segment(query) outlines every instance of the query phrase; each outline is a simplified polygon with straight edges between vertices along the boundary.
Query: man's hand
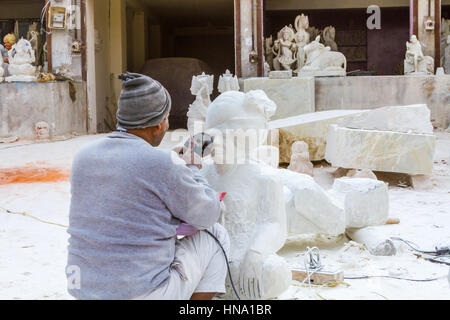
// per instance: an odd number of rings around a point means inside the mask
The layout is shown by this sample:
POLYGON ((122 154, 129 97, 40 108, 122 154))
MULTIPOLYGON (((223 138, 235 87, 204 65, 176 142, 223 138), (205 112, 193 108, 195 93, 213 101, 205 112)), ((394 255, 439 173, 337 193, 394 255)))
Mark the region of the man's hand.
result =
POLYGON ((187 149, 184 145, 182 146, 178 146, 173 149, 179 156, 179 157, 185 161, 187 165, 193 165, 199 168, 200 170, 202 167, 202 161, 201 156, 194 152, 194 141, 191 136, 191 138, 189 139, 189 143, 187 149))
POLYGON ((8 58, 4 58, 3 61, 4 59, 4 63, 8 63, 9 62, 8 58))

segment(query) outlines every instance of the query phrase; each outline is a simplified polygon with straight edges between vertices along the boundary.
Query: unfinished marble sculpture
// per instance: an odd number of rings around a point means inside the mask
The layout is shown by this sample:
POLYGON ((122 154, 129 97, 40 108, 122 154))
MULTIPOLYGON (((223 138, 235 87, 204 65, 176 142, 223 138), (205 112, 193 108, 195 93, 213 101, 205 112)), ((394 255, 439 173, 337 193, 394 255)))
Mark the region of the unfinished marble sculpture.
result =
POLYGON ((7 82, 18 81, 25 81, 27 82, 36 80, 35 73, 37 68, 31 64, 35 62, 35 55, 34 51, 31 46, 29 41, 22 38, 16 43, 8 53, 9 64, 8 71, 11 76, 5 78, 7 82))
POLYGON ((206 112, 208 107, 211 103, 210 96, 213 90, 214 75, 207 75, 203 72, 200 76, 193 76, 190 90, 192 94, 196 96, 195 101, 190 105, 187 113, 188 121, 187 125, 189 131, 192 136, 196 134, 204 131, 205 123, 206 112))
POLYGON ((429 56, 424 56, 421 45, 416 36, 412 35, 410 39, 410 42, 406 42, 406 46, 407 50, 405 55, 404 66, 404 75, 417 75, 434 74, 434 59, 429 56))
POLYGON ((267 38, 265 38, 265 49, 264 47, 265 53, 265 77, 267 72, 267 76, 270 71, 273 70, 273 61, 274 57, 273 44, 273 37, 271 36, 267 38), (266 65, 267 63, 267 67, 266 65))
POLYGON ((325 45, 325 46, 329 46, 331 49, 331 51, 338 51, 338 47, 335 41, 336 30, 335 29, 333 26, 329 26, 325 27, 322 33, 323 37, 323 41, 325 45))
POLYGON ((286 213, 284 205, 283 186, 274 169, 266 165, 249 160, 252 149, 259 147, 265 139, 267 120, 275 112, 276 106, 260 89, 246 93, 234 91, 225 92, 215 99, 208 108, 206 119, 207 133, 214 135, 214 164, 203 164, 202 173, 214 189, 228 193, 223 201, 225 209, 222 213, 222 221, 230 236, 231 244, 229 259, 232 276, 243 298, 275 298, 288 288, 291 282, 291 271, 285 260, 275 254, 284 244, 287 236, 286 227, 286 213), (245 140, 257 139, 255 143, 249 142, 254 148, 247 148, 245 140))
POLYGON ((50 131, 48 123, 43 121, 39 121, 41 122, 36 123, 35 128, 35 132, 37 140, 48 140, 50 137, 50 131))
POLYGON ((228 69, 227 69, 225 73, 219 77, 218 87, 218 91, 221 93, 228 91, 239 91, 240 88, 237 76, 233 76, 228 69))
POLYGON ((317 36, 315 40, 306 45, 304 49, 306 56, 306 62, 304 67, 298 72, 299 76, 346 76, 347 61, 343 53, 331 51, 331 47, 325 47, 320 41, 320 36, 317 36))
POLYGON ((26 39, 29 40, 29 41, 33 50, 34 50, 35 54, 35 65, 38 66, 43 64, 43 40, 42 33, 40 29, 40 24, 36 22, 34 22, 30 24, 26 39))
POLYGON ((295 54, 297 46, 294 41, 295 33, 291 27, 285 26, 278 34, 278 39, 274 41, 273 51, 275 55, 273 62, 273 66, 275 70, 292 70, 296 62, 295 54))
POLYGON ((292 154, 290 162, 288 169, 295 172, 305 174, 312 176, 313 174, 313 165, 311 161, 310 162, 310 157, 308 148, 308 144, 302 141, 295 141, 292 146, 292 154))
POLYGON ((295 35, 296 49, 298 50, 296 51, 297 67, 296 72, 298 72, 304 65, 306 61, 306 55, 304 51, 304 47, 310 42, 310 34, 306 31, 309 27, 309 21, 308 16, 302 15, 297 16, 295 20, 295 28, 297 32, 295 35))

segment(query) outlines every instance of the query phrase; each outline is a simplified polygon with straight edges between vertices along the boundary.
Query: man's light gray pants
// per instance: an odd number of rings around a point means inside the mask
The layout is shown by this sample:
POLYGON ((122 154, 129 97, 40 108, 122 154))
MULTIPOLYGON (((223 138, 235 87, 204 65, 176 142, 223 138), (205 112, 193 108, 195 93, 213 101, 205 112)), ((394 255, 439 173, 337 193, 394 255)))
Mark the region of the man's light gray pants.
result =
MULTIPOLYGON (((186 300, 190 299, 193 293, 226 293, 225 282, 227 271, 227 264, 222 250, 214 239, 206 231, 198 231, 194 235, 185 237, 176 241, 175 259, 170 268, 170 275, 168 280, 163 285, 148 293, 136 298, 138 300, 186 300)), ((228 234, 224 227, 219 224, 215 224, 214 226, 208 229, 220 242, 228 256, 229 254, 230 242, 228 234)))

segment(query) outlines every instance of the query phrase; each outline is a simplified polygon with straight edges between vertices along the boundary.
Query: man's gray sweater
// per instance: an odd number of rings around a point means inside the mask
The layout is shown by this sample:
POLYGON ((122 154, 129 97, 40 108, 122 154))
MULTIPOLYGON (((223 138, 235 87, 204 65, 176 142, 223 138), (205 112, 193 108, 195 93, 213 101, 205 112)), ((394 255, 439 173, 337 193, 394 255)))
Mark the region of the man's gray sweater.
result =
POLYGON ((71 176, 71 197, 68 257, 68 270, 80 270, 80 289, 69 285, 69 293, 79 299, 130 299, 142 295, 163 284, 168 278, 170 265, 174 259, 175 251, 176 229, 182 220, 200 229, 207 229, 217 222, 220 212, 220 203, 217 193, 209 186, 196 167, 186 165, 174 152, 153 147, 142 139, 134 135, 121 132, 115 132, 110 135, 84 147, 76 154, 73 164, 71 176))

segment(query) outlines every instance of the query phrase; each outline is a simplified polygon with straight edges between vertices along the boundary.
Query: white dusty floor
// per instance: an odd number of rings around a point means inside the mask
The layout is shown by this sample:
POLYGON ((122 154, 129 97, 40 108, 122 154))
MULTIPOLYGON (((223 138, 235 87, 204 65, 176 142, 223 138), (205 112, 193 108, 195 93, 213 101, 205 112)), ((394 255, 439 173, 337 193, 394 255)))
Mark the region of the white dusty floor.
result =
MULTIPOLYGON (((372 257, 363 246, 343 238, 337 239, 318 238, 313 242, 300 239, 290 240, 280 252, 293 266, 301 266, 306 246, 319 245, 325 269, 342 268, 346 276, 384 275, 417 279, 440 278, 430 282, 414 282, 382 278, 374 278, 362 280, 345 280, 343 284, 330 288, 307 287, 296 282, 278 298, 283 299, 450 299, 449 267, 429 262, 419 257, 405 245, 398 244, 399 253, 392 257, 372 257)), ((0 209, 0 299, 71 299, 66 290, 65 268, 67 256, 67 244, 68 234, 63 226, 44 223, 25 216, 9 214, 0 209)), ((434 189, 426 191, 417 191, 410 188, 390 187, 390 216, 400 218, 401 224, 372 228, 380 236, 398 236, 414 242, 423 249, 431 249, 440 242, 450 243, 450 133, 437 132, 438 140, 432 179, 434 189)), ((0 207, 16 212, 25 212, 46 221, 67 226, 70 200, 70 186, 68 181, 42 183, 0 184, 0 207)), ((70 169, 72 157, 81 146, 103 135, 79 137, 65 141, 39 144, 19 143, 0 145, 0 169, 21 167, 25 166, 70 169)), ((183 131, 179 134, 171 133, 163 143, 161 147, 170 147, 182 141, 185 135, 183 131)), ((326 172, 324 168, 316 168, 315 173, 321 178, 323 185, 327 186, 326 172)))

